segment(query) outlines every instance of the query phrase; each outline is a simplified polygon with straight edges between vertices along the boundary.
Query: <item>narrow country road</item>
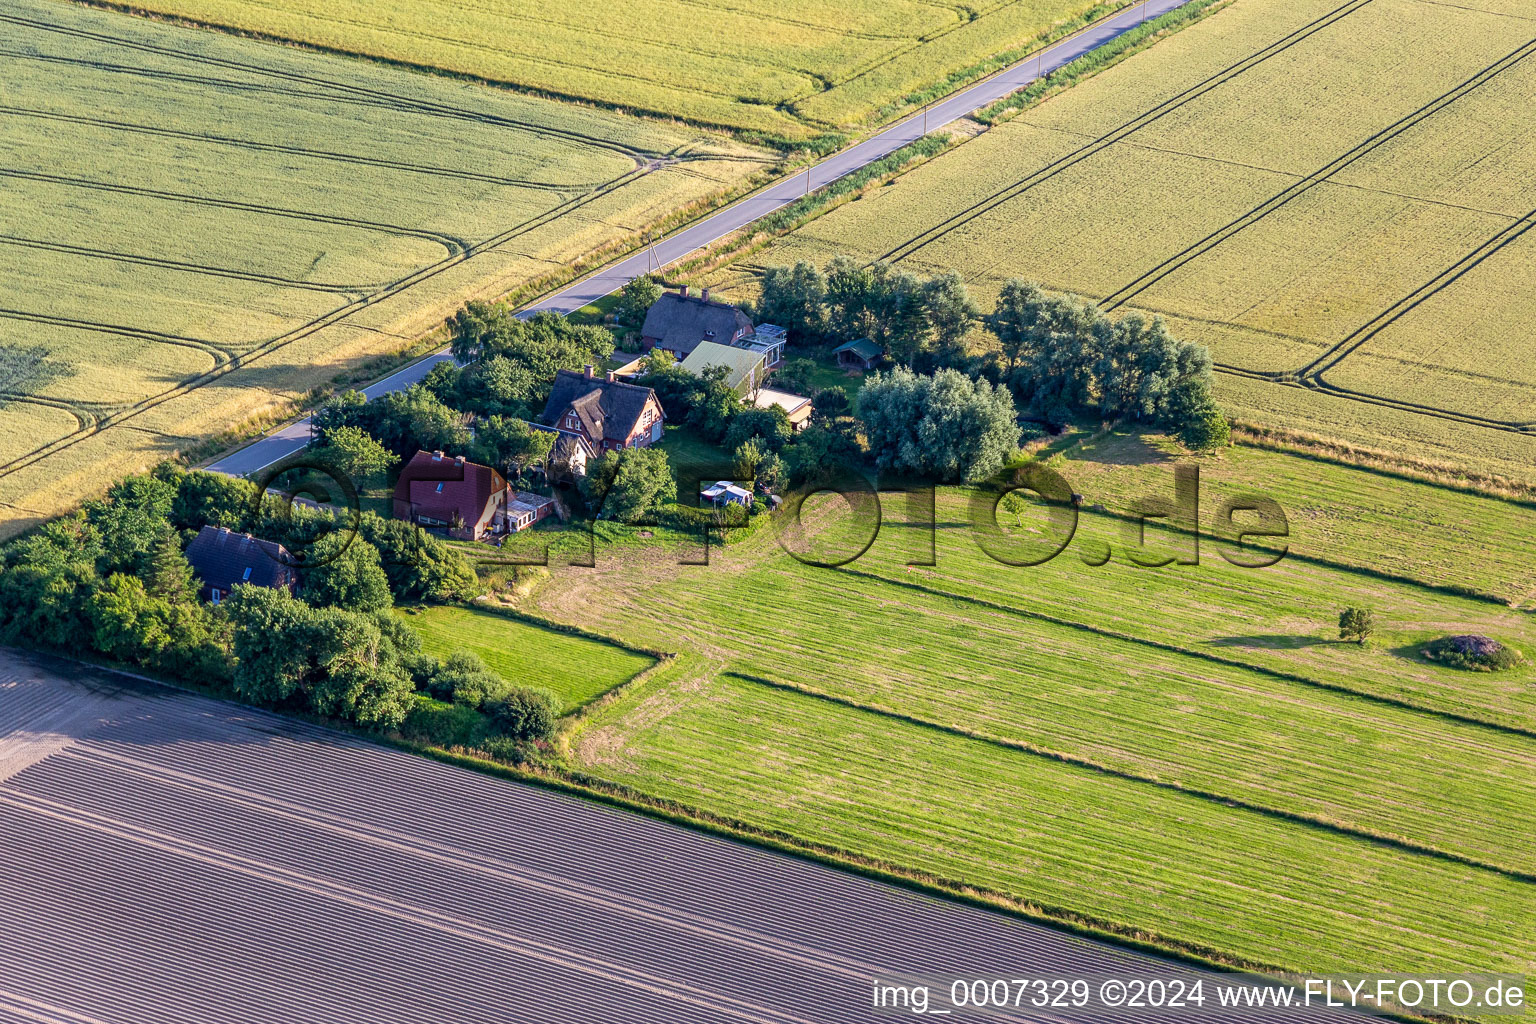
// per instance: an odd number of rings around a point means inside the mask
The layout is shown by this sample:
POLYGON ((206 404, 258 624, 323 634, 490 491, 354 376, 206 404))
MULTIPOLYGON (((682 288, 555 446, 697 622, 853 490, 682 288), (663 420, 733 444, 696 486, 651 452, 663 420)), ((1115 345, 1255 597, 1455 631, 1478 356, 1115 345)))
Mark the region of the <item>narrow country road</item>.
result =
MULTIPOLYGON (((632 279, 675 262, 795 201, 807 192, 825 186, 921 138, 926 131, 937 129, 991 104, 1110 41, 1142 22, 1182 6, 1187 0, 1145 0, 930 106, 926 114, 918 113, 864 141, 734 203, 656 243, 567 286, 522 309, 520 316, 545 311, 567 314, 621 288, 632 279)), ((307 417, 275 431, 206 467, 213 471, 240 477, 254 474, 306 447, 311 430, 307 417)), ((437 363, 452 357, 445 348, 361 390, 369 399, 408 387, 422 379, 437 363)))

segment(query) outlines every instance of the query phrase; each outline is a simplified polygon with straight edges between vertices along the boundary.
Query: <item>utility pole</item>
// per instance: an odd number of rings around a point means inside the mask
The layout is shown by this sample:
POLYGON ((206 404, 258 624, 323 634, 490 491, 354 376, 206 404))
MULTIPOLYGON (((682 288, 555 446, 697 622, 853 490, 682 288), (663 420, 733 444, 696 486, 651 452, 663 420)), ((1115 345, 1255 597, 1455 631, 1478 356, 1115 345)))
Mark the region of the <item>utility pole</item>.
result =
POLYGON ((1141 23, 1144 24, 1147 18, 1147 0, 1143 0, 1142 7, 1141 23))
POLYGON ((809 165, 806 170, 805 189, 804 195, 808 196, 811 189, 811 168, 809 165))
POLYGON ((931 105, 931 101, 923 107, 923 128, 922 133, 925 137, 928 133, 928 112, 931 105))

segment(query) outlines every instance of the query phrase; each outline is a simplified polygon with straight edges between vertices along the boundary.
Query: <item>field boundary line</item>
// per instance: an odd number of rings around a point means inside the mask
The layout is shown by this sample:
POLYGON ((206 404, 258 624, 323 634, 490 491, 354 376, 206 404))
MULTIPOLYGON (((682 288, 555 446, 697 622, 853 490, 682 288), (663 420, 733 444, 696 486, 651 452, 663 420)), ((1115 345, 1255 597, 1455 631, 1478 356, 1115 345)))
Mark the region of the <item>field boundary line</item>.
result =
POLYGON ((800 684, 729 671, 730 677, 764 687, 789 692, 851 710, 869 714, 973 742, 989 745, 1107 777, 1150 787, 1220 806, 1277 820, 1403 852, 1489 872, 1521 883, 1536 883, 1536 872, 1520 870, 1402 838, 1313 816, 1287 811, 1212 791, 1193 788, 1118 769, 1084 757, 1053 750, 1022 740, 1012 740, 955 725, 948 725, 874 704, 869 704, 800 684))
POLYGON ((882 261, 900 262, 964 224, 1009 201, 1080 162, 1098 153, 1220 86, 1368 5, 1373 0, 1348 0, 1343 5, 1255 51, 1105 133, 1087 144, 1054 160, 902 243, 879 257, 882 261))
POLYGON ((1340 695, 1370 703, 1441 719, 1460 726, 1488 730, 1528 740, 1536 740, 1536 730, 1424 706, 1407 700, 1376 694, 1278 669, 1254 664, 1206 651, 1142 637, 972 596, 964 595, 844 566, 834 571, 923 593, 933 597, 958 601, 1001 613, 1040 621, 1101 637, 1182 655, 1211 663, 1249 671, 1283 681, 1340 695))
POLYGON ((1111 311, 1311 190, 1387 143, 1396 139, 1517 65, 1536 51, 1536 39, 1532 39, 1478 71, 1455 86, 1358 143, 1344 153, 1249 210, 1101 299, 1100 306, 1106 311, 1111 311))

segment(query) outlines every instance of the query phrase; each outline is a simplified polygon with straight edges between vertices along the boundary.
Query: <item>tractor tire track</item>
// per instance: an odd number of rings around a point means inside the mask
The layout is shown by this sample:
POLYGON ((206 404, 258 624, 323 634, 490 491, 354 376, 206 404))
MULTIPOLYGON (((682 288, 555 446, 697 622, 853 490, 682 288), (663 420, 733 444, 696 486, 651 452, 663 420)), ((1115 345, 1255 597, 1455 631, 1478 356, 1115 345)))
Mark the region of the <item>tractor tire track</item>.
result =
POLYGON ((329 161, 353 165, 378 167, 435 177, 476 181, 502 186, 562 194, 601 187, 609 182, 587 182, 559 185, 522 179, 509 178, 468 170, 440 167, 332 151, 187 131, 156 126, 18 107, 0 105, 0 115, 41 119, 163 138, 329 161))
MULTIPOLYGON (((437 276, 479 254, 492 251, 517 238, 604 197, 649 172, 641 168, 583 196, 573 198, 481 242, 471 244, 413 272, 371 294, 363 296, 237 354, 228 349, 229 358, 208 371, 116 411, 78 432, 37 447, 0 465, 0 479, 58 452, 65 450, 113 426, 121 424, 172 399, 188 393, 325 328, 345 321, 348 317, 437 276)), ((211 347, 211 343, 169 335, 157 336, 156 332, 94 324, 91 328, 159 340, 173 341, 203 348, 211 347)), ((80 322, 0 309, 0 314, 79 327, 80 322)))
POLYGON ((123 263, 226 278, 282 287, 328 293, 361 294, 386 286, 387 281, 362 284, 336 284, 313 282, 209 265, 189 263, 161 258, 0 234, 0 244, 10 245, 81 256, 123 263))
POLYGON ((1359 160, 1399 137, 1517 65, 1536 52, 1536 39, 1532 39, 1382 130, 1370 136, 1352 148, 1215 231, 1101 299, 1100 308, 1109 312, 1216 248, 1229 239, 1330 179, 1359 160))
POLYGON ((576 131, 505 116, 468 111, 430 100, 414 100, 352 83, 340 82, 320 76, 276 69, 232 59, 187 53, 167 47, 77 28, 70 28, 35 19, 0 13, 0 23, 8 23, 153 54, 175 60, 214 66, 243 73, 317 86, 371 101, 389 109, 410 110, 453 119, 476 121, 494 126, 515 128, 541 136, 587 145, 623 155, 640 165, 660 154, 651 151, 576 131))
POLYGON ((1219 87, 1368 5, 1373 0, 1350 0, 1344 4, 1164 101, 1079 148, 1054 160, 1018 181, 1005 187, 883 254, 879 259, 891 262, 900 262, 972 220, 1013 199, 1219 87))
POLYGON ((124 184, 42 173, 0 168, 0 176, 151 198, 173 202, 275 216, 315 223, 324 223, 419 239, 441 245, 451 254, 467 251, 472 245, 465 240, 445 233, 415 229, 386 223, 225 199, 159 190, 124 184))

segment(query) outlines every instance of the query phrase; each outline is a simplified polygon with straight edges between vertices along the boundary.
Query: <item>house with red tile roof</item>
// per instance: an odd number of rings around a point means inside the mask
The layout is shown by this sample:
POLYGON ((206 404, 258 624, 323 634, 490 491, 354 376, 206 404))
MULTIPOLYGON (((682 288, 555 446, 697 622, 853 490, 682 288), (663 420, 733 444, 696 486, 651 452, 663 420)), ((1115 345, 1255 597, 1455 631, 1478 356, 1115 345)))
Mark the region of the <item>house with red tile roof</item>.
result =
POLYGON ((431 529, 442 529, 455 539, 480 540, 488 533, 505 529, 505 511, 509 496, 508 481, 495 468, 467 461, 463 456, 447 456, 441 451, 419 451, 401 471, 393 496, 394 518, 410 521, 431 529))

